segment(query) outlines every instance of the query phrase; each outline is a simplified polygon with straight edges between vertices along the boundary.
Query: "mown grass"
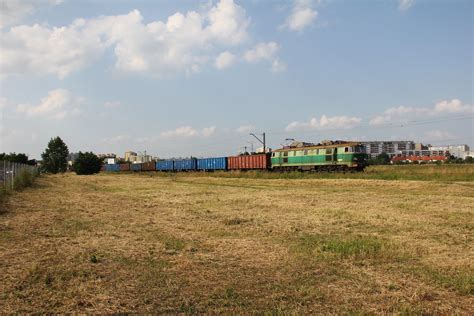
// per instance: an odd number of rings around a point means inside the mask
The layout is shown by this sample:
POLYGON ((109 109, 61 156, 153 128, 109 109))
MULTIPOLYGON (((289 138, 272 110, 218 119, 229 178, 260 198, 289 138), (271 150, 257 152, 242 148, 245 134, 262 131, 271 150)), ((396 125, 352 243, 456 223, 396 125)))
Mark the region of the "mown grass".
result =
POLYGON ((258 171, 219 171, 207 173, 203 172, 177 173, 164 172, 150 173, 146 176, 153 175, 166 177, 170 177, 174 180, 181 178, 190 176, 195 177, 211 177, 232 178, 255 179, 361 179, 384 180, 408 180, 431 181, 474 181, 474 164, 447 164, 441 165, 426 165, 400 165, 378 166, 369 166, 362 172, 331 173, 297 172, 280 172, 258 171))
POLYGON ((83 178, 70 174, 40 177, 33 189, 13 194, 9 197, 10 212, 0 216, 0 312, 5 313, 116 313, 125 312, 150 313, 277 314, 472 314, 473 292, 472 254, 474 183, 445 181, 382 181, 366 179, 281 179, 227 178, 214 174, 176 174, 171 177, 152 174, 102 174, 83 178))

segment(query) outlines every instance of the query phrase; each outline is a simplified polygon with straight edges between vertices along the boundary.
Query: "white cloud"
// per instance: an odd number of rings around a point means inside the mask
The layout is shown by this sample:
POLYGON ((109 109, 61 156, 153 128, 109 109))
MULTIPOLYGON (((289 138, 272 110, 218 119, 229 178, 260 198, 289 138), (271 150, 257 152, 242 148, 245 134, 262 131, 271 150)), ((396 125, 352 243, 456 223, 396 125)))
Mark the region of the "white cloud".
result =
POLYGON ((450 101, 445 100, 437 103, 434 108, 434 112, 437 113, 465 113, 474 114, 474 105, 464 104, 458 99, 454 99, 450 101))
POLYGON ((0 60, 0 67, 2 75, 27 73, 38 74, 52 74, 62 78, 77 70, 81 69, 97 58, 103 53, 105 46, 101 41, 99 35, 89 30, 84 20, 77 20, 68 27, 52 28, 36 24, 32 26, 17 26, 12 28, 7 32, 2 34, 2 44, 0 48, 1 59, 0 60))
POLYGON ((120 71, 141 73, 146 72, 155 76, 163 76, 179 72, 190 74, 197 72, 209 61, 212 51, 218 47, 239 45, 247 41, 250 21, 244 9, 230 0, 222 0, 207 11, 203 12, 190 11, 185 14, 178 12, 168 17, 166 21, 156 21, 146 24, 139 10, 134 10, 125 15, 103 16, 93 19, 77 19, 68 26, 58 27, 50 27, 46 25, 18 26, 2 33, 0 68, 3 74, 52 74, 62 78, 85 67, 104 54, 105 49, 112 48, 116 58, 115 67, 120 71))
POLYGON ((439 102, 432 107, 412 107, 400 106, 387 109, 383 114, 376 116, 369 121, 369 125, 380 125, 389 123, 393 121, 407 120, 409 118, 417 117, 421 115, 428 116, 434 116, 446 114, 464 114, 462 113, 470 114, 474 113, 474 105, 464 104, 458 99, 452 99, 451 101, 445 100, 439 102))
POLYGON ((198 131, 195 129, 189 126, 183 126, 185 127, 180 127, 174 130, 172 130, 166 131, 161 133, 161 136, 166 137, 191 137, 196 136, 198 135, 198 131))
POLYGON ((402 106, 398 106, 400 107, 396 107, 388 109, 384 112, 387 115, 397 115, 402 116, 400 115, 415 113, 424 113, 428 111, 428 109, 424 108, 408 107, 402 106))
POLYGON ((270 42, 266 43, 262 42, 257 44, 251 49, 247 50, 243 55, 243 60, 249 63, 255 63, 263 61, 267 61, 271 62, 271 71, 275 73, 277 72, 281 72, 286 70, 286 65, 279 60, 277 56, 277 52, 279 51, 280 47, 276 42, 270 42))
POLYGON ((119 101, 108 101, 104 103, 104 107, 109 108, 116 108, 120 106, 121 104, 121 102, 119 101))
POLYGON ((286 64, 282 63, 279 59, 275 59, 272 63, 272 67, 271 68, 272 72, 276 73, 283 72, 286 70, 286 64))
POLYGON ((415 0, 398 0, 398 8, 400 11, 404 11, 410 9, 408 8, 412 7, 415 2, 415 0))
POLYGON ((7 26, 17 23, 22 20, 22 18, 34 12, 37 7, 44 5, 57 5, 63 2, 61 0, 2 0, 0 3, 0 29, 7 26))
POLYGON ((215 67, 219 69, 222 69, 227 68, 231 66, 235 63, 236 59, 236 56, 233 54, 227 51, 225 51, 218 55, 218 56, 215 61, 215 67))
POLYGON ((216 6, 211 9, 208 15, 209 23, 208 29, 212 36, 224 42, 232 44, 238 44, 246 40, 248 36, 247 29, 250 23, 250 18, 247 18, 245 10, 241 7, 235 4, 233 0, 221 0, 216 6))
POLYGON ((279 49, 279 45, 277 43, 273 42, 270 42, 266 43, 258 43, 255 47, 251 49, 246 51, 244 54, 244 60, 250 63, 254 63, 258 62, 262 60, 270 60, 274 59, 276 54, 279 49))
POLYGON ((13 0, 9 1, 0 1, 0 28, 13 24, 17 22, 22 18, 27 15, 31 13, 34 9, 34 5, 27 1, 16 0, 16 1, 13 0))
POLYGON ((314 1, 310 0, 294 0, 292 9, 291 13, 287 18, 284 24, 279 27, 281 28, 285 28, 291 31, 301 32, 306 28, 314 24, 315 19, 316 20, 318 13, 317 11, 313 9, 314 1))
POLYGON ((210 127, 204 128, 203 129, 201 133, 202 136, 204 137, 208 137, 214 134, 216 129, 215 125, 210 127))
POLYGON ((26 114, 28 116, 42 116, 61 120, 68 116, 75 116, 81 113, 79 107, 82 102, 82 100, 71 95, 70 91, 63 89, 57 89, 49 92, 47 96, 41 99, 40 103, 38 105, 20 104, 17 107, 17 112, 26 114))
POLYGON ((369 121, 369 125, 375 126, 378 125, 382 125, 390 122, 391 118, 390 116, 386 115, 380 115, 373 118, 369 121))
POLYGON ((167 131, 161 133, 160 136, 167 138, 180 138, 201 137, 208 137, 214 134, 217 127, 213 126, 204 128, 200 131, 190 126, 184 126, 182 127, 176 128, 175 130, 171 130, 167 131))
POLYGON ((295 121, 291 123, 286 127, 286 131, 309 130, 339 129, 349 129, 361 124, 362 118, 354 117, 341 116, 327 117, 326 115, 322 115, 321 118, 313 118, 308 122, 301 122, 295 121))
POLYGON ((238 133, 248 133, 254 130, 255 130, 255 126, 251 125, 243 125, 239 127, 235 130, 238 133))

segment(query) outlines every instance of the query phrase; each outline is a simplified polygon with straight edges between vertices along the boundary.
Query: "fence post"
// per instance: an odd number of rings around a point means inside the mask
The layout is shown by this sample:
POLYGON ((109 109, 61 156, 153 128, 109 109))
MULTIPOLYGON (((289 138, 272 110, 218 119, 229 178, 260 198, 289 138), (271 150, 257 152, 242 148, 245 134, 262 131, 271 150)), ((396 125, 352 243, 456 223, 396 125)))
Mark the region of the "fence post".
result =
POLYGON ((12 171, 11 175, 12 173, 12 178, 11 176, 12 181, 11 186, 11 190, 14 190, 14 179, 16 174, 15 170, 16 172, 15 168, 16 170, 16 163, 13 163, 12 171))

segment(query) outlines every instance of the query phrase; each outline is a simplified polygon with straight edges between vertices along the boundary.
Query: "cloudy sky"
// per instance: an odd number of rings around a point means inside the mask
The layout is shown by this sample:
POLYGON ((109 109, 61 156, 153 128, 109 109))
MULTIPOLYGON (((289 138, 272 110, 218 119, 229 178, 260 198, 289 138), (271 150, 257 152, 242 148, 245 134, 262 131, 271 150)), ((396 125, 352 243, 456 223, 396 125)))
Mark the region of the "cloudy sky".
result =
POLYGON ((376 0, 354 1, 332 0, 246 0, 193 1, 121 0, 0 0, 0 152, 25 152, 38 159, 49 138, 60 135, 72 151, 116 152, 121 155, 127 150, 145 151, 164 158, 175 156, 211 156, 237 153, 244 146, 259 146, 249 133, 267 132, 268 145, 276 149, 288 138, 315 142, 325 139, 387 140, 406 139, 436 144, 451 143, 473 144, 473 2, 469 0, 376 0))

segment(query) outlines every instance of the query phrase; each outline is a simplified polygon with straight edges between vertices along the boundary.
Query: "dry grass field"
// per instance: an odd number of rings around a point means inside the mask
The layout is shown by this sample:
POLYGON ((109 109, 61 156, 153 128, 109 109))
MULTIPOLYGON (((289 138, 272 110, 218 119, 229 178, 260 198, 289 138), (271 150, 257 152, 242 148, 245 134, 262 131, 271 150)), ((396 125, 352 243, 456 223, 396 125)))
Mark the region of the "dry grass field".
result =
POLYGON ((369 179, 261 179, 212 177, 199 175, 159 176, 155 174, 104 174, 89 176, 66 175, 40 176, 34 187, 9 195, 5 211, 0 216, 0 312, 83 312, 250 313, 339 313, 416 314, 420 313, 473 314, 474 299, 473 246, 474 218, 474 181, 400 181, 369 179))

